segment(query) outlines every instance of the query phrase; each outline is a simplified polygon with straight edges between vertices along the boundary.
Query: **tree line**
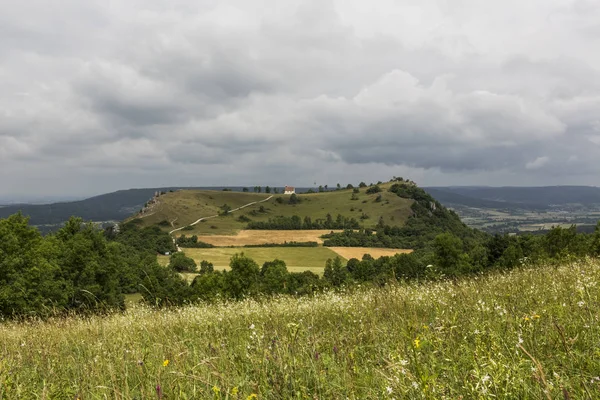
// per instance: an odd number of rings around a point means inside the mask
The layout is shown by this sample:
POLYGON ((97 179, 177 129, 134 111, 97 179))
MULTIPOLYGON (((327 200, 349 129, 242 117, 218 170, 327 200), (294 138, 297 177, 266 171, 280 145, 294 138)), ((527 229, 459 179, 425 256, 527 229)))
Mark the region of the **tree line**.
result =
POLYGON ((356 229, 360 228, 359 222, 354 218, 345 217, 340 214, 339 213, 335 219, 328 213, 325 219, 318 219, 312 220, 312 218, 308 216, 301 218, 300 216, 294 215, 290 217, 284 216, 278 216, 273 218, 269 218, 268 221, 252 221, 247 224, 247 229, 264 230, 276 229, 279 230, 307 230, 330 229, 356 229))

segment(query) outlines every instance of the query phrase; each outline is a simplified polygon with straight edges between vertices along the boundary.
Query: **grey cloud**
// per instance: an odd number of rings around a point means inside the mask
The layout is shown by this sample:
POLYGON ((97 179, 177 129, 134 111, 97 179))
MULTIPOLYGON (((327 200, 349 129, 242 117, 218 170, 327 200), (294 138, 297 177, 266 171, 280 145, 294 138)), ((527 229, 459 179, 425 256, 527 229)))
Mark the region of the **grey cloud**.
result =
POLYGON ((16 172, 0 174, 0 188, 19 182, 36 182, 25 191, 79 190, 90 187, 85 178, 93 175, 97 191, 141 185, 245 183, 253 179, 263 184, 281 178, 292 184, 332 181, 376 180, 396 175, 412 176, 421 184, 477 184, 493 178, 498 184, 594 182, 593 175, 599 172, 600 123, 596 113, 600 106, 600 57, 595 50, 598 38, 592 35, 600 9, 595 2, 573 2, 563 6, 540 0, 526 6, 518 0, 485 6, 473 0, 462 0, 463 6, 447 7, 434 2, 383 1, 378 9, 358 0, 267 2, 262 0, 222 2, 179 0, 175 2, 160 0, 113 4, 67 0, 56 3, 36 2, 39 13, 30 14, 24 5, 3 5, 0 15, 0 101, 0 170, 16 172))

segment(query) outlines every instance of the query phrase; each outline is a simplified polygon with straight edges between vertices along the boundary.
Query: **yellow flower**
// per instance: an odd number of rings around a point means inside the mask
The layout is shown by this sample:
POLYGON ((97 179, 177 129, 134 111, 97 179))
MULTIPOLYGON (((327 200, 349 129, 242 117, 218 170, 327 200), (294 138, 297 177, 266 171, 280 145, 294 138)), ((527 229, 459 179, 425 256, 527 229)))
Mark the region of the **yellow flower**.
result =
POLYGON ((414 347, 418 349, 419 347, 420 349, 421 342, 419 338, 417 338, 412 342, 414 343, 414 347))
POLYGON ((536 314, 531 317, 534 319, 539 319, 540 317, 540 316, 536 314))
POLYGON ((167 359, 166 358, 163 362, 163 367, 167 367, 169 364, 169 360, 167 359))
POLYGON ((236 386, 237 387, 233 387, 231 391, 232 396, 236 396, 238 393, 238 387, 236 386))
POLYGON ((220 389, 215 385, 212 389, 215 394, 218 395, 220 393, 220 389))
POLYGON ((257 395, 253 393, 247 397, 246 400, 250 400, 257 399, 257 395))
POLYGON ((526 315, 523 319, 525 320, 523 321, 528 321, 531 319, 527 316, 526 315))

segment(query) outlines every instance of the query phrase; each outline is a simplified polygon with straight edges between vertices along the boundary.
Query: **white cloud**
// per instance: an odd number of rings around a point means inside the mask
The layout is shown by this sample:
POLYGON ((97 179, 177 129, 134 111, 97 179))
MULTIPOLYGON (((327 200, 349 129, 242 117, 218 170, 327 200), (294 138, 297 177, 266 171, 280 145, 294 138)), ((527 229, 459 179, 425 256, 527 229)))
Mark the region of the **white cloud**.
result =
POLYGON ((549 161, 549 157, 543 156, 544 157, 539 157, 532 161, 527 163, 526 166, 527 169, 538 169, 546 165, 549 161))

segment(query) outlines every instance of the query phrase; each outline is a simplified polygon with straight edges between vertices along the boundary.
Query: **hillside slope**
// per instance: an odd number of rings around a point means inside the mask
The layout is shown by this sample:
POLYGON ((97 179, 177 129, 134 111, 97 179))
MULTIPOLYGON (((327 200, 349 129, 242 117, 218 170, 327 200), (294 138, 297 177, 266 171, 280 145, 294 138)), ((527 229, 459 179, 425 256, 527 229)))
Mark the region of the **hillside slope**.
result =
MULTIPOLYGON (((338 215, 349 219, 353 219, 366 228, 374 228, 381 219, 386 224, 392 226, 403 226, 412 213, 411 206, 414 200, 400 197, 388 191, 391 183, 381 184, 382 193, 366 194, 366 188, 361 188, 359 193, 353 193, 353 189, 347 189, 318 193, 297 195, 298 203, 290 204, 290 195, 275 194, 270 200, 246 208, 242 210, 197 224, 192 229, 179 231, 184 234, 233 234, 245 228, 251 223, 267 223, 281 217, 289 218, 296 216, 303 220, 307 217, 314 221, 327 219, 328 213, 334 221, 338 215)), ((208 217, 222 212, 225 204, 233 209, 249 203, 264 200, 271 195, 267 194, 198 190, 182 190, 160 196, 160 203, 153 214, 139 219, 138 223, 142 226, 158 225, 165 230, 187 226, 202 217, 208 217)))

